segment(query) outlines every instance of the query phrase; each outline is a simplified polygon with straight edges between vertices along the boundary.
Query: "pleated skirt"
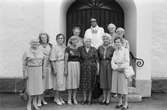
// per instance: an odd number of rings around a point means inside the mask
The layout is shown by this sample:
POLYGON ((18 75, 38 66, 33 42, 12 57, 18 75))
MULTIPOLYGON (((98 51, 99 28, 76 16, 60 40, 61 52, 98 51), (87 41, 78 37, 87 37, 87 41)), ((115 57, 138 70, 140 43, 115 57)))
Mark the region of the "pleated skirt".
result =
POLYGON ((112 93, 124 94, 128 94, 128 80, 125 76, 123 72, 114 71, 113 69, 112 79, 112 83, 111 90, 112 93))
POLYGON ((66 89, 75 89, 79 88, 80 80, 80 63, 79 62, 71 61, 69 62, 68 63, 68 73, 66 83, 66 89))
POLYGON ((53 89, 58 91, 62 91, 66 90, 66 79, 64 73, 64 68, 65 64, 64 66, 64 61, 56 61, 54 66, 53 64, 54 67, 55 65, 56 71, 56 75, 53 75, 53 89))
POLYGON ((43 83, 42 74, 42 66, 38 67, 28 67, 27 71, 28 75, 27 86, 27 93, 30 95, 39 95, 43 93, 44 91, 43 83))
POLYGON ((43 82, 44 88, 45 90, 50 89, 54 88, 53 87, 53 75, 51 65, 46 65, 48 66, 44 65, 43 68, 43 73, 45 77, 43 78, 43 82))

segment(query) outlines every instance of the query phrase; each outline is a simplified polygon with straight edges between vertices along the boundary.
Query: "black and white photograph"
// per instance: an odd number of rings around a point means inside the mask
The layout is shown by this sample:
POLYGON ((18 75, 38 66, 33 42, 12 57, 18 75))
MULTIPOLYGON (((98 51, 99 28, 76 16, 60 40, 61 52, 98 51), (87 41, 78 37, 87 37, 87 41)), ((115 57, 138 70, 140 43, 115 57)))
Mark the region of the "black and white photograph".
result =
POLYGON ((167 0, 0 0, 0 110, 167 110, 167 22, 167 0))

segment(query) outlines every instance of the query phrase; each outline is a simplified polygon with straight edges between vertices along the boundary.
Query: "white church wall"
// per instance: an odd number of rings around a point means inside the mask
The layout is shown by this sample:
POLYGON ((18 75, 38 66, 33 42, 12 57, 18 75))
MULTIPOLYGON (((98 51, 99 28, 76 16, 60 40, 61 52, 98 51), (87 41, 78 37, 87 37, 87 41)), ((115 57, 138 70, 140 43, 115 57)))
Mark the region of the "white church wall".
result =
POLYGON ((153 24, 152 29, 152 40, 151 61, 151 65, 152 69, 151 71, 153 80, 155 78, 167 78, 167 1, 165 0, 161 0, 158 2, 153 4, 152 19, 153 19, 152 24, 153 24))
POLYGON ((9 78, 22 77, 22 56, 23 52, 27 49, 30 39, 39 37, 38 36, 39 32, 42 32, 44 23, 43 18, 43 4, 42 0, 0 0, 0 78, 9 78))

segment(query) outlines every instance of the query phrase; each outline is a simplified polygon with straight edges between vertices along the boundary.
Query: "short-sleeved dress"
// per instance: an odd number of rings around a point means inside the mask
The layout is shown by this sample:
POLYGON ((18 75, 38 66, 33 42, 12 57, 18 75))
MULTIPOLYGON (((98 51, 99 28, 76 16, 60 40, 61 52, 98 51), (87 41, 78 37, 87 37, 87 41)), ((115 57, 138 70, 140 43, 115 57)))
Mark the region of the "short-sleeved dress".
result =
POLYGON ((27 90, 26 90, 27 92, 30 96, 35 95, 39 95, 43 93, 44 91, 43 83, 42 74, 42 70, 43 58, 44 58, 42 53, 39 49, 35 50, 31 49, 27 52, 26 51, 23 57, 23 62, 25 63, 23 63, 26 68, 26 75, 24 75, 28 77, 27 84, 27 90))
POLYGON ((111 63, 112 63, 113 72, 112 83, 112 87, 111 92, 121 94, 128 94, 128 80, 125 75, 123 71, 118 71, 114 69, 120 68, 118 67, 124 68, 128 66, 129 66, 129 50, 123 47, 122 48, 118 50, 118 49, 115 50, 113 55, 111 63))
POLYGON ((44 55, 43 71, 44 77, 43 79, 44 89, 52 89, 53 87, 53 76, 52 72, 51 63, 49 59, 50 54, 51 50, 51 46, 49 44, 45 46, 40 45, 40 47, 39 47, 43 53, 44 55))
POLYGON ((80 78, 80 54, 77 48, 75 49, 68 47, 66 49, 66 53, 68 53, 68 73, 66 83, 66 88, 69 89, 75 89, 79 88, 80 78))
POLYGON ((95 86, 95 82, 97 81, 95 81, 97 70, 97 66, 98 56, 97 51, 94 47, 90 47, 89 51, 87 52, 85 47, 83 46, 79 48, 81 61, 81 68, 80 83, 80 89, 83 90, 92 90, 95 86))
POLYGON ((111 88, 112 79, 112 75, 111 60, 113 55, 114 49, 112 46, 104 47, 103 45, 101 46, 100 46, 98 50, 99 60, 99 66, 100 82, 100 87, 101 89, 110 90, 111 88))
POLYGON ((65 58, 65 47, 66 49, 65 45, 59 46, 61 45, 57 45, 53 47, 51 51, 50 60, 53 62, 55 62, 54 65, 51 66, 55 66, 57 75, 53 75, 53 88, 54 90, 63 91, 66 89, 66 79, 64 74, 64 70, 65 64, 64 66, 65 61, 64 56, 65 58))

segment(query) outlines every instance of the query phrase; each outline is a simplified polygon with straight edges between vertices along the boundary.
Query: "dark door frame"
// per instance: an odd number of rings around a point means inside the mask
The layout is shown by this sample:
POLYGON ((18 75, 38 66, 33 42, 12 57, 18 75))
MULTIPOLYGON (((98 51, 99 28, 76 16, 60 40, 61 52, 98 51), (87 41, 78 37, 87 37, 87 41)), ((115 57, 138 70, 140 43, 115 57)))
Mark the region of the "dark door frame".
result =
POLYGON ((102 26, 107 32, 107 25, 112 22, 113 23, 118 27, 124 27, 124 14, 123 10, 119 4, 114 0, 76 0, 68 9, 67 14, 66 21, 67 25, 66 28, 67 41, 72 34, 72 28, 75 26, 79 26, 81 29, 81 37, 83 37, 85 30, 90 27, 90 25, 89 21, 91 17, 95 17, 97 19, 99 26, 102 26))

